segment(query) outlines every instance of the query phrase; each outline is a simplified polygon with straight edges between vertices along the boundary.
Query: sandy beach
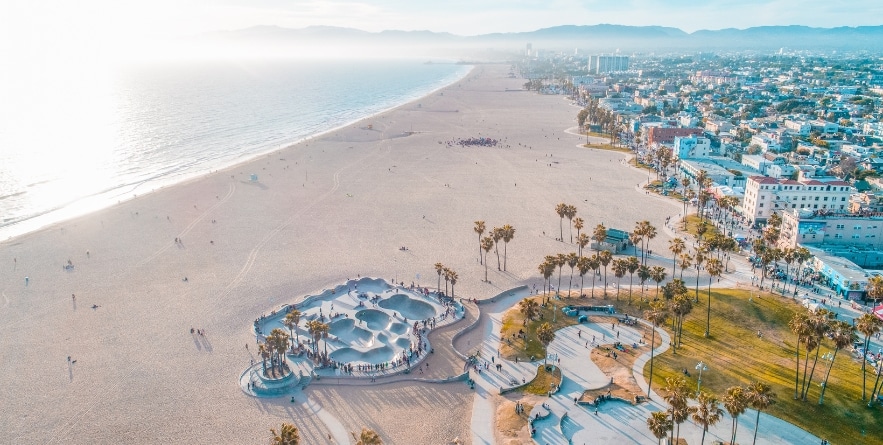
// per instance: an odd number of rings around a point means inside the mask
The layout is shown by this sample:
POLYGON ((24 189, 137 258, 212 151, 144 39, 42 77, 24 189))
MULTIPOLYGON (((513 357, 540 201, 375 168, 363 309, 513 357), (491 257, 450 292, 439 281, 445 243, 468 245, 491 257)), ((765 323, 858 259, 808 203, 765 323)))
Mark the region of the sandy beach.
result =
MULTIPOLYGON (((576 251, 575 244, 558 242, 559 218, 553 209, 559 201, 574 204, 589 229, 602 222, 608 227, 630 230, 643 218, 662 228, 666 217, 680 213, 680 205, 635 189, 648 175, 621 164, 622 153, 581 148, 581 138, 564 130, 574 126, 578 109, 561 96, 543 96, 520 90, 524 80, 507 78, 509 66, 479 65, 464 79, 436 93, 383 114, 224 171, 220 171, 0 244, 0 379, 0 443, 102 444, 107 443, 265 443, 271 429, 286 421, 297 424, 306 443, 328 443, 329 430, 315 406, 335 416, 349 430, 372 426, 390 443, 445 443, 457 436, 469 440, 473 393, 464 385, 433 385, 402 381, 368 388, 318 385, 304 391, 314 405, 291 403, 288 398, 258 399, 245 395, 236 382, 255 355, 252 321, 263 313, 359 275, 436 287, 435 263, 439 261, 459 273, 456 296, 483 299, 522 284, 541 286, 536 268, 546 254, 576 251), (478 239, 472 229, 474 220, 485 220, 489 228, 511 223, 517 232, 508 246, 508 272, 498 271, 493 251, 490 255, 489 283, 482 282, 486 268, 478 263, 478 239), (445 141, 486 136, 501 141, 496 147, 445 145, 445 141), (205 329, 206 336, 191 336, 190 328, 205 329)), ((665 252, 668 238, 661 229, 649 248, 665 252)))

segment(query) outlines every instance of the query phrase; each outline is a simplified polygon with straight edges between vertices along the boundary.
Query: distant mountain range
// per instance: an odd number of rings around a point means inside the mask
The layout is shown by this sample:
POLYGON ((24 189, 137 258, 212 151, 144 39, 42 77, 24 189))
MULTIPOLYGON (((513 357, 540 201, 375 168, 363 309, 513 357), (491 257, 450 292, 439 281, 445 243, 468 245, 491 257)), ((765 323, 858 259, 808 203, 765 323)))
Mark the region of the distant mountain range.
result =
POLYGON ((271 26, 260 26, 232 31, 217 32, 201 35, 200 39, 230 43, 268 45, 353 45, 359 47, 398 47, 453 50, 457 49, 488 50, 521 50, 530 42, 536 49, 549 50, 575 49, 599 51, 642 51, 689 50, 693 51, 716 50, 751 50, 766 51, 784 48, 791 50, 851 51, 862 50, 879 53, 883 39, 883 26, 820 28, 801 26, 767 26, 742 29, 704 30, 688 33, 676 28, 656 26, 631 26, 602 24, 585 26, 567 25, 540 29, 528 32, 500 33, 466 36, 426 31, 394 31, 370 32, 349 28, 321 26, 293 29, 271 26))

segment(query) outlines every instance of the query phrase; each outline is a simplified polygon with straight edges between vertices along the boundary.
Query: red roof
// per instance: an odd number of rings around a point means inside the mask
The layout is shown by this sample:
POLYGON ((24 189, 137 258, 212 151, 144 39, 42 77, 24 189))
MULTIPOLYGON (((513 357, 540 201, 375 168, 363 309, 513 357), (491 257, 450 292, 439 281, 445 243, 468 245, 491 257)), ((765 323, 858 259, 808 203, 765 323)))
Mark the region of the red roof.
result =
POLYGON ((879 318, 882 320, 883 320, 883 305, 878 305, 880 306, 875 307, 872 312, 879 318))

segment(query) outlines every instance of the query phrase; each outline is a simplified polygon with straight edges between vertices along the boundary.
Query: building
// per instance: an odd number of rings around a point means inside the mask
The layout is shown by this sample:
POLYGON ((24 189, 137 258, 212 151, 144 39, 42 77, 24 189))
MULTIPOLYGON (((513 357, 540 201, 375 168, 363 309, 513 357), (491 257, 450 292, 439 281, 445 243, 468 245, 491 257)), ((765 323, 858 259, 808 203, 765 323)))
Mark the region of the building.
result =
POLYGON ((702 158, 706 158, 712 154, 710 139, 703 137, 698 137, 694 135, 686 137, 675 137, 674 140, 673 151, 677 159, 702 158))
POLYGON ((782 213, 788 210, 800 209, 828 211, 832 213, 848 213, 849 197, 853 189, 848 183, 838 180, 824 182, 813 179, 807 179, 799 181, 761 176, 752 176, 747 179, 745 190, 745 197, 742 204, 744 215, 750 222, 764 221, 774 212, 782 213))
POLYGON ((832 213, 821 211, 814 211, 795 209, 781 212, 782 222, 779 244, 786 247, 794 247, 798 245, 839 245, 879 249, 883 249, 883 213, 859 214, 832 213))
POLYGON ((695 180, 700 173, 704 171, 707 177, 715 184, 732 188, 741 188, 745 186, 746 177, 736 170, 731 170, 708 160, 684 160, 682 159, 679 164, 681 171, 687 176, 695 180))
POLYGON ((800 121, 796 120, 787 119, 783 122, 786 129, 795 133, 801 136, 809 136, 811 129, 811 125, 804 121, 800 121))
POLYGON ((618 72, 628 71, 629 67, 629 56, 613 55, 594 55, 589 58, 588 72, 594 74, 598 74, 618 72))
POLYGON ((661 144, 674 144, 674 137, 685 137, 693 135, 698 136, 702 136, 704 131, 700 128, 689 128, 667 127, 652 127, 647 129, 647 141, 648 145, 661 144))
POLYGON ((868 280, 871 276, 861 267, 847 258, 839 256, 828 250, 808 247, 809 252, 813 254, 812 267, 824 283, 833 289, 839 295, 851 300, 857 300, 865 297, 868 280))
POLYGON ((777 178, 791 178, 798 168, 793 165, 789 164, 778 164, 774 163, 774 164, 768 166, 766 172, 770 177, 777 178))

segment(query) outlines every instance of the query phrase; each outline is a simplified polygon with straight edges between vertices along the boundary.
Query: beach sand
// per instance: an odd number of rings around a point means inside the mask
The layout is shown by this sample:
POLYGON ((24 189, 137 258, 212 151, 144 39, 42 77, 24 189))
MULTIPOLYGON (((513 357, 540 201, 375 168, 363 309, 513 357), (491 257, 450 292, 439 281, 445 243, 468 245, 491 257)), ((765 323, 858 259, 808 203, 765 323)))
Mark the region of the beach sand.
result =
MULTIPOLYGON (((378 116, 235 167, 137 197, 119 205, 0 244, 0 420, 0 443, 264 443, 271 429, 288 420, 300 427, 307 443, 326 443, 329 429, 309 410, 283 399, 256 399, 243 394, 236 382, 255 355, 251 323, 259 315, 361 274, 436 287, 435 262, 441 262, 459 272, 456 296, 483 299, 519 284, 541 284, 536 268, 544 255, 577 250, 574 244, 558 242, 559 219, 553 208, 562 201, 576 206, 588 229, 602 222, 608 227, 631 230, 637 220, 648 219, 657 227, 681 209, 678 204, 635 190, 648 174, 620 164, 623 154, 578 147, 582 139, 564 130, 575 125, 577 109, 561 96, 544 96, 520 90, 524 79, 507 79, 508 66, 478 65, 468 77, 432 95, 378 116), (480 218, 490 227, 512 224, 517 232, 508 246, 508 272, 497 271, 495 254, 490 252, 489 283, 483 282, 485 268, 478 264, 478 239, 471 227, 480 218), (508 147, 446 147, 442 141, 481 136, 499 139, 508 147), (190 335, 190 328, 205 329, 206 336, 190 335)), ((307 389, 349 428, 371 425, 395 443, 442 443, 468 432, 472 398, 463 384, 444 386, 399 382, 395 386, 307 389), (461 402, 463 410, 455 416, 437 416, 461 402)), ((664 251, 668 239, 662 230, 650 247, 664 251)))

